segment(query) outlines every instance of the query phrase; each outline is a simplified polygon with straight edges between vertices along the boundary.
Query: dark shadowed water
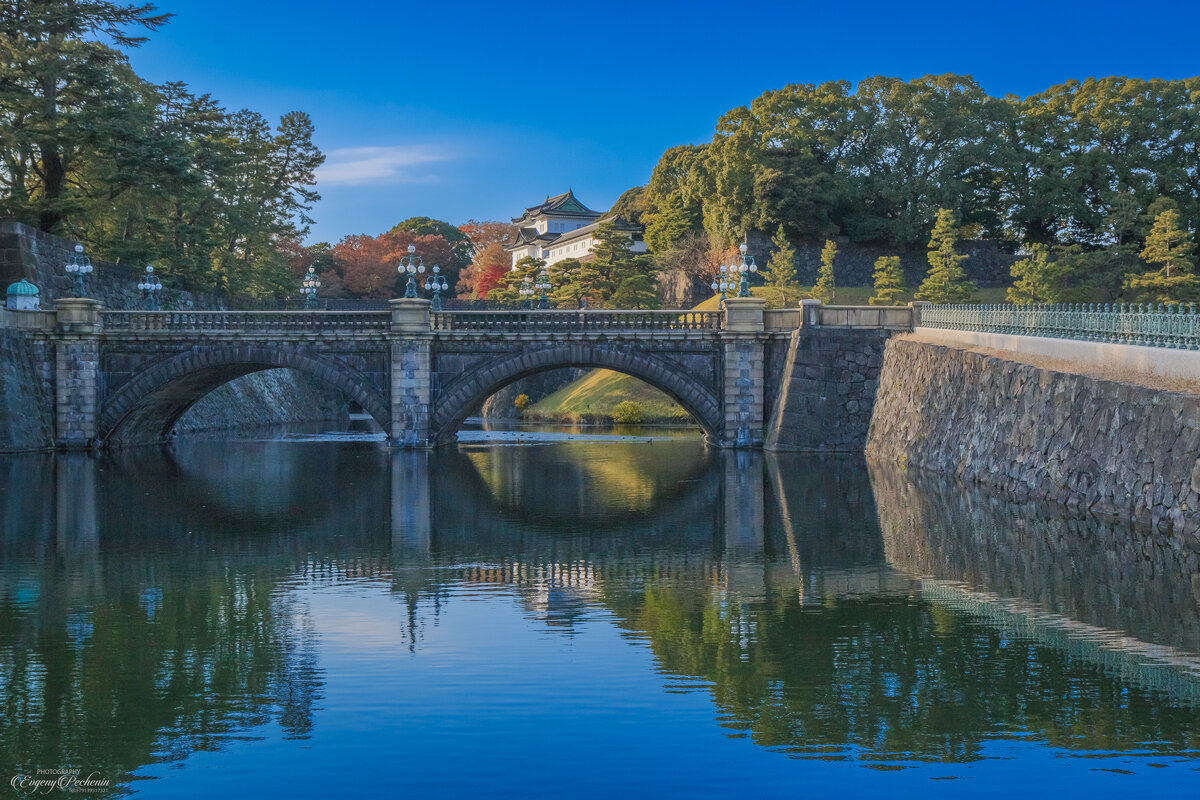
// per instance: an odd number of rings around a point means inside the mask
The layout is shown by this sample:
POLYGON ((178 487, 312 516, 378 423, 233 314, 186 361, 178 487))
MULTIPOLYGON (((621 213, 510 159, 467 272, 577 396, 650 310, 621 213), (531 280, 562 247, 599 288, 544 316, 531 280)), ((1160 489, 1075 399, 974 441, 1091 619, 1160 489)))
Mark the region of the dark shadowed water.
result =
POLYGON ((698 438, 580 439, 527 433, 483 436, 438 453, 390 452, 373 440, 210 441, 104 455, 0 459, 0 792, 105 796, 98 787, 45 786, 63 771, 145 797, 927 797, 1200 796, 1200 544, 1034 504, 1018 504, 853 459, 707 451, 698 438))

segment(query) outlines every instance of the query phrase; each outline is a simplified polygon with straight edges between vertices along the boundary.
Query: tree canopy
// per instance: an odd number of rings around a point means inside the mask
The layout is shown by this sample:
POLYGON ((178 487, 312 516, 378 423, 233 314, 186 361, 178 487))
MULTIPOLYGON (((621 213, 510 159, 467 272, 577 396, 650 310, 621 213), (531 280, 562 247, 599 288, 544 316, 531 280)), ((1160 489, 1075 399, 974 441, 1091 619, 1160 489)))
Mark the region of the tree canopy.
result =
POLYGON ((136 76, 120 48, 137 47, 171 18, 150 4, 134 5, 97 1, 25 0, 0 5, 0 213, 45 231, 81 240, 99 257, 139 265, 156 262, 164 278, 190 288, 217 288, 258 296, 286 296, 297 288, 289 254, 307 232, 309 210, 317 199, 315 171, 324 158, 313 142, 313 122, 301 111, 288 112, 274 124, 252 110, 228 111, 208 95, 196 95, 178 81, 156 86, 136 76))
POLYGON ((719 117, 711 142, 671 148, 662 155, 645 189, 642 219, 652 251, 661 254, 687 233, 705 231, 716 249, 734 243, 750 231, 783 232, 789 242, 816 242, 841 237, 902 252, 920 249, 944 208, 954 213, 962 239, 987 238, 1011 253, 1043 244, 1063 272, 1062 299, 1113 299, 1121 293, 1159 213, 1173 207, 1181 230, 1195 232, 1200 224, 1200 77, 1174 80, 1113 77, 1070 80, 1025 98, 989 96, 971 76, 926 75, 909 81, 879 76, 852 83, 795 84, 771 90, 719 117))

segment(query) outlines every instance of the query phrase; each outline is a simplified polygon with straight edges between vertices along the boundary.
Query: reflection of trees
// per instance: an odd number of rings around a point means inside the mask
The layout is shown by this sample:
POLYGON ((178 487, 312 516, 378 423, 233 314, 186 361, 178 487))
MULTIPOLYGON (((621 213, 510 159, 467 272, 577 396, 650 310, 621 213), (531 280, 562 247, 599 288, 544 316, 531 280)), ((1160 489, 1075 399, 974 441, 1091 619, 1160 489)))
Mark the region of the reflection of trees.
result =
POLYGON ((1192 749, 1200 744, 1200 723, 1194 707, 1176 705, 1164 696, 1111 676, 1099 665, 1045 645, 1008 636, 1003 631, 938 606, 904 598, 830 600, 815 614, 790 586, 769 586, 764 601, 748 603, 712 592, 697 591, 697 580, 649 585, 641 596, 610 596, 625 603, 614 609, 633 629, 645 631, 665 671, 710 679, 713 698, 735 727, 748 729, 757 743, 823 757, 847 747, 861 748, 863 757, 958 761, 978 756, 984 741, 1001 732, 1026 731, 1062 748, 1129 749, 1157 741, 1166 750, 1192 749))
POLYGON ((18 588, 0 586, 0 674, 5 678, 0 692, 7 712, 0 717, 0 745, 8 774, 50 765, 76 764, 113 779, 155 758, 175 758, 217 747, 230 733, 275 719, 290 736, 305 736, 312 727, 312 704, 320 695, 320 676, 302 611, 274 592, 289 566, 234 553, 218 558, 195 559, 187 546, 143 559, 128 551, 100 559, 94 570, 81 575, 73 565, 53 561, 36 572, 32 567, 15 581, 18 588))
POLYGON ((306 737, 312 729, 314 704, 322 694, 313 633, 304 607, 278 590, 298 577, 341 571, 382 576, 387 569, 385 501, 362 502, 364 495, 377 496, 386 473, 363 468, 360 456, 301 446, 288 451, 298 462, 265 477, 256 462, 227 457, 209 471, 193 472, 151 449, 90 462, 98 481, 94 508, 72 510, 68 519, 55 519, 56 460, 21 459, 3 475, 5 527, 0 532, 0 682, 0 766, 6 775, 47 766, 77 765, 113 780, 152 760, 182 758, 194 751, 217 748, 230 736, 274 720, 289 737, 306 737), (100 543, 81 548, 71 538, 88 528, 101 530, 100 543), (281 503, 303 498, 273 513, 267 502, 281 503), (304 511, 342 524, 316 523, 304 511), (86 516, 92 525, 74 526, 86 516))

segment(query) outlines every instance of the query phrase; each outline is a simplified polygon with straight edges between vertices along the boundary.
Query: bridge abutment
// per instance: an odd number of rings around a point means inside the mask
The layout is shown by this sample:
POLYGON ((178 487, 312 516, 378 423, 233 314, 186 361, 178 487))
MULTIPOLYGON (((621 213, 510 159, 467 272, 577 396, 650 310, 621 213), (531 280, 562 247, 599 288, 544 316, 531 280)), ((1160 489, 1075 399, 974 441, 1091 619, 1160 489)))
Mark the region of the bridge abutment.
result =
POLYGON ((764 316, 765 300, 758 298, 726 298, 726 324, 721 333, 723 360, 722 429, 718 445, 724 447, 757 447, 762 445, 764 423, 765 381, 765 339, 764 316))
POLYGON ((55 443, 57 448, 65 450, 89 449, 98 446, 97 430, 98 406, 97 398, 100 371, 101 305, 98 301, 85 298, 60 298, 56 304, 55 383, 55 443))
POLYGON ((433 338, 430 314, 430 302, 422 299, 402 298, 391 301, 390 386, 390 428, 388 432, 389 444, 404 448, 425 448, 431 446, 430 413, 432 386, 431 349, 433 338))

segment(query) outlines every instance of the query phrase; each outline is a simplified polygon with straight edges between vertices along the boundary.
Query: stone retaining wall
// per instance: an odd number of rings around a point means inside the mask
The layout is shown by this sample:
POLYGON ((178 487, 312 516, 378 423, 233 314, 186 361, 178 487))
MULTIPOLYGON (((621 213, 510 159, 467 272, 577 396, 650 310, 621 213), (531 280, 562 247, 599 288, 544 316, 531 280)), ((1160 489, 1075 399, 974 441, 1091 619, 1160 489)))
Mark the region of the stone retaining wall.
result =
MULTIPOLYGON (((42 309, 52 309, 57 298, 71 296, 74 280, 65 273, 65 264, 74 254, 74 242, 44 232, 15 221, 1 221, 0 229, 0 289, 23 278, 39 287, 42 309)), ((87 281, 89 296, 99 300, 108 309, 121 310, 142 308, 144 300, 136 285, 144 274, 144 265, 117 264, 100 260, 93 254, 88 254, 94 269, 87 281)), ((223 309, 226 305, 223 298, 215 293, 197 294, 168 287, 166 293, 174 308, 223 309)))
POLYGON ((793 450, 823 452, 861 452, 866 440, 874 406, 885 344, 893 331, 879 328, 863 329, 801 328, 793 332, 788 350, 783 360, 777 398, 770 406, 765 447, 770 450, 793 450))
POLYGON ((47 393, 43 372, 44 365, 38 357, 37 348, 25 332, 12 329, 0 328, 0 452, 28 451, 46 449, 52 445, 54 432, 53 397, 47 393))
POLYGON ((1034 367, 973 352, 900 338, 887 343, 866 449, 869 458, 957 477, 963 481, 998 487, 1018 497, 1046 499, 1124 519, 1138 521, 1195 535, 1200 532, 1200 396, 1169 392, 1034 367))
POLYGON ((318 380, 292 370, 272 369, 237 378, 217 388, 200 399, 176 422, 175 433, 183 435, 204 431, 325 421, 344 427, 348 421, 349 408, 346 399, 331 392, 318 380))

